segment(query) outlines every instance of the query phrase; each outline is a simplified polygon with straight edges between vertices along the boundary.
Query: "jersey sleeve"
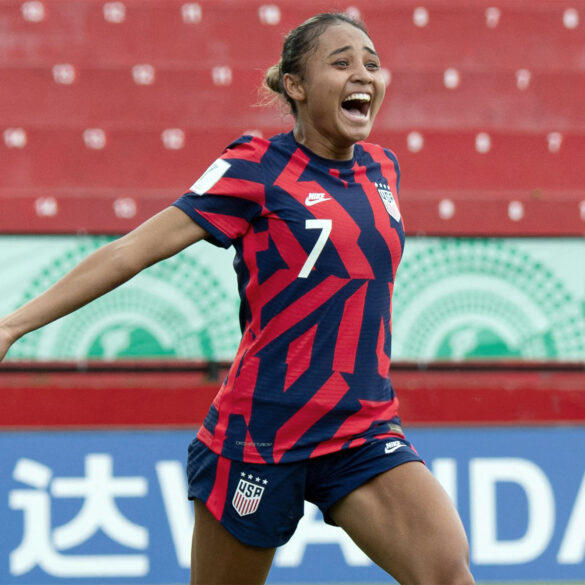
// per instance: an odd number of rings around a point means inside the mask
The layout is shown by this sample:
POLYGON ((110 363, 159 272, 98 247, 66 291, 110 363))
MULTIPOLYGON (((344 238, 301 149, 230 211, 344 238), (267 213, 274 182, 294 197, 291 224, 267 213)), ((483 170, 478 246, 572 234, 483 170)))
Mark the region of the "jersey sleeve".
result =
POLYGON ((209 233, 211 243, 227 248, 246 233, 254 219, 262 214, 265 190, 262 178, 261 158, 266 149, 261 139, 244 136, 229 146, 219 158, 214 161, 189 190, 173 204, 182 210, 209 233))

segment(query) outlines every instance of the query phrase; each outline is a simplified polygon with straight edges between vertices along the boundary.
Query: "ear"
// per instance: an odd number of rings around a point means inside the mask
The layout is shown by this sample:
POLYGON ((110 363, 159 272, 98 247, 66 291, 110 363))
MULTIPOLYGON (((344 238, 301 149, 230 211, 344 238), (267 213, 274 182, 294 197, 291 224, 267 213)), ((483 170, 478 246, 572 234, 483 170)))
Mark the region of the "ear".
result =
POLYGON ((304 101, 306 96, 305 89, 299 76, 288 73, 283 75, 283 86, 288 96, 295 101, 304 101))

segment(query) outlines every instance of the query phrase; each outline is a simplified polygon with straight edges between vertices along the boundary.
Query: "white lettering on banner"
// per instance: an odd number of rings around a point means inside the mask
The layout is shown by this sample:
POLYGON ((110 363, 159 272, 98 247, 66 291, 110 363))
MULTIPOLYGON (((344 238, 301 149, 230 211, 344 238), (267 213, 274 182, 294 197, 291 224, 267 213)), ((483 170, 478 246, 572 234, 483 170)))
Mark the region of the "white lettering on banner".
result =
POLYGON ((344 531, 339 528, 326 524, 322 519, 319 509, 313 504, 305 503, 305 514, 300 520, 298 528, 289 542, 278 549, 275 558, 275 567, 295 567, 301 565, 307 546, 317 544, 337 544, 340 548, 346 563, 350 566, 368 566, 373 562, 364 554, 344 531))
POLYGON ((471 538, 472 560, 478 564, 494 564, 498 565, 527 563, 539 557, 549 544, 554 530, 555 522, 555 502, 552 488, 546 475, 538 466, 529 460, 518 458, 477 458, 470 461, 471 538), (520 539, 498 540, 497 531, 497 513, 496 486, 498 482, 506 482, 518 484, 525 492, 528 503, 528 515, 526 532, 520 539))
MULTIPOLYGON (((87 543, 100 531, 114 543, 135 549, 147 549, 149 542, 148 531, 122 515, 116 504, 116 499, 144 497, 148 491, 146 477, 114 477, 112 456, 108 454, 87 454, 84 477, 56 477, 50 466, 25 458, 18 459, 13 471, 13 479, 27 486, 9 491, 8 503, 11 509, 22 513, 22 542, 9 554, 9 569, 12 576, 21 576, 37 567, 53 577, 73 580, 85 577, 143 577, 149 572, 149 555, 156 555, 158 551, 140 554, 72 554, 69 549, 87 543), (52 507, 60 500, 80 497, 83 501, 77 515, 58 527, 52 526, 52 507)), ((559 565, 580 565, 585 557, 585 475, 582 480, 564 532, 562 526, 556 526, 555 499, 550 479, 538 465, 527 458, 471 458, 468 471, 470 515, 471 560, 477 565, 507 566, 530 563, 541 557, 551 544, 553 533, 562 536, 556 559, 559 565), (499 496, 498 486, 507 482, 522 490, 527 503, 525 530, 520 537, 504 539, 498 532, 498 520, 511 506, 499 496)), ((306 563, 305 552, 309 546, 337 545, 348 567, 368 567, 373 564, 343 530, 324 523, 317 507, 307 502, 304 516, 290 542, 278 549, 275 558, 275 568, 295 568, 306 563)), ((178 566, 188 571, 193 521, 192 505, 187 498, 187 486, 183 462, 175 460, 161 460, 154 464, 178 566)), ((454 503, 458 503, 458 473, 463 471, 456 458, 446 457, 429 461, 429 467, 454 503)))
POLYGON ((191 554, 191 539, 193 530, 194 518, 192 506, 188 499, 188 490, 185 476, 184 467, 179 461, 159 461, 155 466, 172 537, 179 566, 186 569, 190 568, 191 554))
POLYGON ((567 528, 558 553, 557 560, 560 564, 577 564, 582 563, 585 558, 585 476, 584 474, 579 490, 569 521, 567 528))
POLYGON ((24 574, 39 565, 47 574, 57 577, 80 577, 143 576, 148 573, 149 566, 148 557, 144 555, 65 555, 58 552, 84 543, 100 529, 112 540, 130 548, 145 549, 148 544, 148 533, 146 529, 131 522, 121 514, 114 502, 116 497, 143 497, 147 491, 147 483, 144 477, 113 478, 112 456, 103 454, 87 454, 85 461, 85 478, 54 478, 51 468, 32 460, 22 458, 18 460, 13 473, 14 479, 33 488, 12 490, 9 494, 9 507, 14 510, 22 510, 24 526, 22 542, 10 555, 10 573, 16 576, 24 574), (51 531, 51 496, 58 498, 84 498, 84 503, 78 515, 69 522, 51 531))
POLYGON ((456 508, 458 507, 457 480, 457 461, 453 458, 438 458, 433 460, 431 470, 433 474, 445 490, 456 508))

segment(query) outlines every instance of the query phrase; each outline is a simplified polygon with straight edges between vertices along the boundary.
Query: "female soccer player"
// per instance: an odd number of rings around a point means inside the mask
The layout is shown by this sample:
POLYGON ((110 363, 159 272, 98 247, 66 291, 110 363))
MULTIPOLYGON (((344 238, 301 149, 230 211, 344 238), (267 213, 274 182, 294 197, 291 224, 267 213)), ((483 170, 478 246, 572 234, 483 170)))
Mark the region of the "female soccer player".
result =
POLYGON ((268 139, 244 136, 232 143, 179 200, 128 234, 93 253, 53 287, 0 321, 0 359, 17 338, 79 308, 124 282, 143 269, 204 238, 222 247, 233 245, 241 299, 242 340, 231 369, 188 453, 189 496, 196 503, 192 556, 192 584, 264 584, 276 549, 294 533, 306 499, 319 506, 327 522, 341 526, 367 555, 402 584, 466 585, 474 582, 468 567, 468 547, 462 524, 449 499, 405 437, 398 416, 398 403, 389 379, 391 294, 404 243, 404 232, 397 197, 400 169, 393 153, 366 141, 384 96, 385 86, 377 53, 363 25, 341 14, 325 13, 309 19, 286 37, 280 63, 267 71, 266 85, 288 102, 295 119, 294 130, 268 139))

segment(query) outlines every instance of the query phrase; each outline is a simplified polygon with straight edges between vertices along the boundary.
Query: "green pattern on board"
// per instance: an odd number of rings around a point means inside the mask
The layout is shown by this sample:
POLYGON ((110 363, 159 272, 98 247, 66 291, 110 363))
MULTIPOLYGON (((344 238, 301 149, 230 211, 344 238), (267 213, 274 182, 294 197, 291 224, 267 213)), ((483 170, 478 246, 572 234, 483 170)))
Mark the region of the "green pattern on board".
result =
MULTIPOLYGON (((392 352, 394 361, 415 361, 487 359, 585 360, 585 239, 532 239, 408 238, 394 291, 392 352)), ((63 360, 104 359, 185 359, 232 360, 240 338, 236 281, 232 265, 233 255, 204 242, 150 268, 116 290, 64 318, 22 338, 11 349, 6 359, 63 360)), ((0 312, 7 312, 38 295, 94 250, 113 239, 109 237, 37 237, 1 236, 0 251, 2 274, 11 296, 0 299, 0 312)))
POLYGON ((399 269, 393 304, 393 358, 420 361, 495 358, 513 358, 571 360, 585 360, 585 322, 582 300, 574 297, 559 275, 571 268, 566 261, 558 264, 558 273, 509 239, 444 239, 431 238, 417 240, 412 254, 406 254, 399 269))
MULTIPOLYGON (((182 253, 148 269, 124 285, 48 327, 31 333, 20 340, 11 351, 10 358, 45 359, 96 359, 113 360, 123 358, 141 359, 194 358, 209 360, 229 359, 234 353, 240 338, 237 317, 237 307, 225 292, 213 273, 199 263, 195 257, 182 253)), ((78 243, 74 240, 71 249, 41 269, 25 289, 21 304, 39 294, 91 252, 107 242, 108 238, 90 238, 78 243)))

